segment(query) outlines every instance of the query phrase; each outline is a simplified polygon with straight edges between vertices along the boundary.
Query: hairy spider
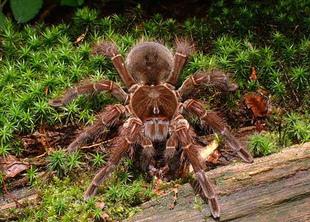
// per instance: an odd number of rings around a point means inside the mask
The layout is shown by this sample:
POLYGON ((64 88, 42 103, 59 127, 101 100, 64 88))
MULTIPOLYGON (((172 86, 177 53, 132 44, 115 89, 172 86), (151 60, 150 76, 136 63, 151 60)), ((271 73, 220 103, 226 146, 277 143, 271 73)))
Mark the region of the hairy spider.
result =
POLYGON ((119 134, 114 138, 110 156, 106 165, 96 175, 84 195, 85 199, 95 195, 98 187, 108 176, 126 153, 135 154, 140 148, 140 162, 149 173, 164 175, 169 171, 175 174, 187 168, 191 165, 194 171, 203 194, 208 200, 212 215, 217 218, 221 215, 217 195, 210 181, 203 172, 206 167, 205 161, 200 154, 203 148, 196 138, 196 134, 185 117, 185 112, 195 115, 200 119, 202 125, 209 126, 223 137, 228 146, 246 162, 252 162, 253 158, 240 144, 238 140, 233 136, 225 122, 214 112, 206 111, 202 103, 193 99, 187 99, 191 92, 197 87, 204 85, 212 85, 224 91, 233 91, 238 87, 234 84, 229 82, 228 76, 220 70, 200 71, 188 77, 178 89, 175 88, 180 73, 188 57, 193 52, 193 47, 187 40, 176 40, 176 51, 174 55, 164 45, 154 42, 143 42, 136 45, 131 49, 124 62, 114 43, 105 41, 94 46, 93 53, 111 58, 113 64, 128 90, 124 90, 113 81, 105 80, 92 84, 84 85, 69 89, 63 97, 50 101, 51 106, 57 107, 65 105, 81 94, 105 91, 110 93, 118 99, 122 104, 111 105, 98 115, 96 122, 81 133, 68 147, 68 151, 75 151, 82 145, 98 136, 107 132, 107 128, 114 126, 119 127, 119 134), (177 166, 170 163, 177 157, 177 166), (161 162, 158 156, 158 152, 162 152, 161 162))

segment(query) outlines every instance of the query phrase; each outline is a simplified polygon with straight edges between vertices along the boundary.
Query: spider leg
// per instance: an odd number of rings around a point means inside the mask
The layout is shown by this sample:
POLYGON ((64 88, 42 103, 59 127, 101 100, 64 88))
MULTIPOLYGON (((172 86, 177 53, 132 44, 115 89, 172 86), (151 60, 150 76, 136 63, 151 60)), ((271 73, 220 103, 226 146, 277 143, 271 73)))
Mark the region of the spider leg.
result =
POLYGON ((192 144, 189 144, 189 145, 183 148, 185 154, 191 164, 193 168, 198 182, 201 188, 204 195, 208 200, 208 203, 210 207, 211 212, 212 216, 216 218, 220 217, 220 207, 218 202, 218 198, 213 186, 213 185, 209 179, 205 174, 203 167, 201 158, 198 151, 199 147, 192 144))
POLYGON ((49 104, 54 107, 58 107, 63 106, 67 104, 78 96, 82 94, 87 94, 97 92, 105 91, 109 92, 114 96, 120 101, 125 103, 127 101, 128 95, 122 88, 112 81, 106 80, 104 80, 97 83, 89 84, 84 85, 75 87, 70 89, 65 93, 63 97, 49 101, 49 104))
POLYGON ((151 140, 148 138, 144 136, 142 138, 141 144, 143 148, 143 152, 142 150, 144 156, 148 158, 150 158, 154 156, 155 151, 151 140))
POLYGON ((80 146, 100 135, 105 134, 103 133, 107 132, 107 128, 113 126, 125 112, 126 110, 124 106, 119 104, 111 106, 109 106, 104 109, 106 110, 99 114, 97 119, 95 123, 91 126, 87 128, 68 146, 67 150, 70 152, 76 151, 80 146))
POLYGON ((229 130, 229 129, 226 123, 214 112, 208 112, 204 109, 203 104, 195 100, 191 99, 184 101, 184 108, 188 111, 196 115, 201 119, 203 124, 206 124, 210 126, 217 132, 221 134, 224 138, 229 147, 241 157, 244 161, 249 163, 253 162, 253 158, 249 152, 245 149, 243 147, 240 143, 232 134, 229 130))
POLYGON ((166 148, 164 152, 164 157, 166 162, 168 163, 173 157, 176 151, 176 149, 178 145, 177 137, 175 133, 173 132, 167 141, 166 146, 166 148))
POLYGON ((190 76, 184 81, 182 85, 178 90, 179 94, 183 98, 187 96, 195 89, 200 86, 205 85, 213 85, 219 88, 224 91, 233 91, 237 89, 237 85, 233 83, 229 82, 229 79, 227 75, 223 72, 219 70, 213 70, 206 72, 200 71, 190 76))
POLYGON ((186 62, 189 55, 193 52, 194 48, 192 44, 188 41, 184 39, 176 39, 176 52, 174 56, 174 68, 172 73, 168 79, 167 82, 173 85, 174 85, 177 83, 179 76, 179 75, 183 68, 186 62))
POLYGON ((155 150, 153 146, 153 144, 151 140, 145 136, 141 134, 140 133, 141 141, 141 145, 143 149, 142 152, 142 158, 141 160, 143 169, 147 169, 150 165, 154 166, 154 163, 153 158, 155 154, 155 150))
POLYGON ((96 194, 98 187, 109 175, 117 165, 126 152, 128 151, 130 147, 136 143, 138 137, 141 130, 142 123, 140 119, 134 118, 129 118, 124 124, 120 134, 115 140, 113 146, 107 165, 98 171, 88 188, 85 192, 84 199, 88 199, 96 194))
POLYGON ((191 133, 189 125, 187 121, 183 116, 179 115, 175 125, 175 132, 180 142, 183 149, 185 156, 189 161, 192 166, 196 176, 198 182, 202 190, 203 194, 208 200, 210 208, 211 214, 217 219, 220 215, 220 209, 218 201, 217 195, 210 180, 206 176, 204 170, 205 166, 202 158, 199 152, 199 146, 194 144, 193 136, 191 133))
POLYGON ((95 45, 92 52, 96 55, 100 55, 109 57, 112 61, 113 64, 126 86, 129 88, 133 85, 137 83, 136 82, 130 74, 126 68, 123 57, 121 55, 118 51, 117 46, 112 42, 106 41, 102 41, 95 45))

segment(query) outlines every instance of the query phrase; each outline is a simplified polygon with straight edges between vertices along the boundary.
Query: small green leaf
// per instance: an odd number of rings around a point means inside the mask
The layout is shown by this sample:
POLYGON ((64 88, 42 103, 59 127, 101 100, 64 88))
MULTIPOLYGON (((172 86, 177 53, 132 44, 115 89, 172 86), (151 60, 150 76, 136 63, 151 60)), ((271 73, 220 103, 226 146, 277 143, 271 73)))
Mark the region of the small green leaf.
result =
POLYGON ((0 29, 3 29, 4 27, 6 18, 2 11, 0 11, 0 29))
POLYGON ((60 4, 66 6, 70 6, 74 7, 82 5, 84 2, 84 0, 61 0, 60 4))
POLYGON ((10 4, 14 17, 18 23, 24 23, 34 18, 37 14, 42 6, 43 2, 43 0, 10 0, 10 4))

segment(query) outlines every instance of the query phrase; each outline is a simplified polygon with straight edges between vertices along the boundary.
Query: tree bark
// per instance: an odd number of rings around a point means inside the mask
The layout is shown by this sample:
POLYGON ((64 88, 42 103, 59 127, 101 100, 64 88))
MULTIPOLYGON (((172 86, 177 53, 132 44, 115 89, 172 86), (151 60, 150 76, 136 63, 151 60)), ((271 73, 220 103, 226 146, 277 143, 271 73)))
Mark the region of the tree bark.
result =
POLYGON ((205 221, 209 222, 218 221, 236 221, 241 222, 256 221, 263 222, 310 221, 310 142, 305 144, 291 147, 285 149, 279 153, 264 157, 255 159, 254 164, 237 163, 235 164, 217 168, 206 173, 216 186, 217 191, 221 207, 221 216, 219 220, 215 220, 211 217, 209 209, 205 203, 199 196, 195 195, 192 186, 188 184, 183 185, 179 190, 176 206, 171 210, 169 207, 173 201, 173 195, 172 193, 141 205, 142 211, 126 221, 130 222, 134 221, 139 222, 158 221, 162 222, 175 221, 205 221))

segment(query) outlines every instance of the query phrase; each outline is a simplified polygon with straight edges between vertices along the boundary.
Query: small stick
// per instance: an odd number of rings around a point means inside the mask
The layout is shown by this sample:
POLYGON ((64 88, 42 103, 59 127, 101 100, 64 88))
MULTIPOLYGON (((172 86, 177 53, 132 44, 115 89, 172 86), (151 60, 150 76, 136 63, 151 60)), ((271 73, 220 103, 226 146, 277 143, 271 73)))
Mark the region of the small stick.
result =
POLYGON ((103 144, 107 144, 111 141, 113 140, 111 139, 112 140, 107 140, 102 142, 90 145, 86 146, 82 146, 81 149, 87 149, 99 146, 103 144))

